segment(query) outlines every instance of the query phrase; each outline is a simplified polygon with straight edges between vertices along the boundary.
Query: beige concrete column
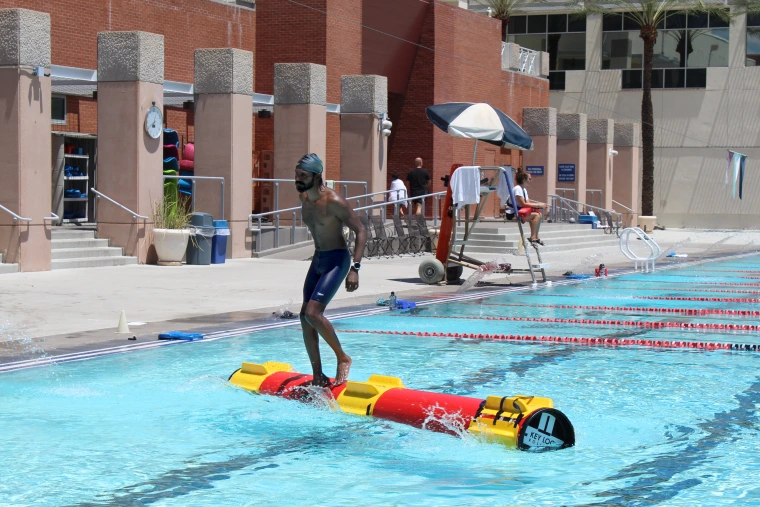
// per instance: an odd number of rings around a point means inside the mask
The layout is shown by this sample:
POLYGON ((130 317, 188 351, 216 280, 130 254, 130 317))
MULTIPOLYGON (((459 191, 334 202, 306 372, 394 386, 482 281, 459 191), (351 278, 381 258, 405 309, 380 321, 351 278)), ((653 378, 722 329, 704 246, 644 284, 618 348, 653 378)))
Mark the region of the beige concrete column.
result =
MULTIPOLYGON (((305 154, 316 153, 326 165, 326 66, 309 63, 285 64, 275 64, 274 101, 274 178, 293 180, 296 162, 305 154)), ((278 204, 279 210, 300 205, 294 183, 280 183, 278 204)))
POLYGON ((227 48, 217 49, 196 49, 195 54, 195 91, 197 98, 195 110, 195 175, 224 177, 224 212, 222 217, 220 184, 216 181, 199 181, 196 186, 196 210, 209 213, 216 219, 227 219, 232 234, 228 240, 227 257, 236 258, 251 257, 251 235, 247 227, 248 217, 251 212, 252 192, 251 174, 252 160, 252 130, 253 54, 249 51, 227 48))
POLYGON ((532 176, 532 182, 529 193, 530 199, 549 203, 548 194, 555 194, 557 168, 556 164, 557 132, 557 112, 555 108, 523 108, 523 128, 533 139, 534 147, 532 151, 522 151, 523 166, 532 176))
POLYGON ((607 209, 612 209, 613 156, 609 153, 613 149, 614 127, 614 121, 609 119, 588 119, 587 124, 587 159, 586 184, 587 188, 585 199, 580 201, 607 209), (601 203, 599 192, 589 193, 589 189, 602 190, 601 203))
POLYGON ((31 221, 14 220, 8 213, 0 209, 0 253, 5 254, 5 263, 18 263, 20 271, 43 271, 51 268, 50 227, 43 219, 51 213, 51 79, 43 74, 50 72, 50 15, 25 9, 0 9, 0 204, 23 218, 31 218, 31 221), (42 76, 35 71, 35 67, 43 67, 42 76))
POLYGON ((104 199, 99 199, 97 203, 98 236, 110 239, 113 245, 125 248, 125 255, 138 257, 139 263, 154 263, 157 259, 152 243, 152 206, 163 199, 162 148, 163 133, 158 139, 152 139, 146 132, 144 126, 147 111, 154 105, 163 111, 164 53, 164 36, 132 30, 132 32, 102 32, 98 34, 98 175, 97 190, 138 214, 150 218, 146 220, 133 218, 131 214, 104 199))
POLYGON ((366 75, 342 76, 341 89, 341 122, 340 127, 341 137, 340 180, 368 181, 368 193, 378 192, 387 190, 387 138, 383 136, 379 128, 380 116, 387 111, 387 80, 386 76, 366 75))
POLYGON ((619 154, 615 157, 612 195, 612 199, 624 206, 635 211, 631 212, 620 206, 613 205, 614 210, 623 213, 623 223, 625 227, 636 226, 640 205, 639 172, 641 139, 640 124, 636 123, 616 123, 614 125, 614 148, 619 154))
MULTIPOLYGON (((559 113, 557 117, 557 188, 570 188, 575 189, 575 200, 586 203, 587 133, 587 115, 582 113, 559 113)), ((572 198, 568 192, 567 198, 572 198)))

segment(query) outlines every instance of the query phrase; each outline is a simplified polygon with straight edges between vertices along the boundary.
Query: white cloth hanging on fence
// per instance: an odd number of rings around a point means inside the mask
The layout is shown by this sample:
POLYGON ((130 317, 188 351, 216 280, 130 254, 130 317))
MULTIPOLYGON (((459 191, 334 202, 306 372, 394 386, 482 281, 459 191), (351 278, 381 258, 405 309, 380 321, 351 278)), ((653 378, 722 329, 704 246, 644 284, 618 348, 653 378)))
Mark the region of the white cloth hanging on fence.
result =
POLYGON ((476 166, 464 166, 456 169, 450 180, 449 185, 452 191, 453 202, 456 208, 469 204, 478 204, 480 201, 480 168, 476 166))

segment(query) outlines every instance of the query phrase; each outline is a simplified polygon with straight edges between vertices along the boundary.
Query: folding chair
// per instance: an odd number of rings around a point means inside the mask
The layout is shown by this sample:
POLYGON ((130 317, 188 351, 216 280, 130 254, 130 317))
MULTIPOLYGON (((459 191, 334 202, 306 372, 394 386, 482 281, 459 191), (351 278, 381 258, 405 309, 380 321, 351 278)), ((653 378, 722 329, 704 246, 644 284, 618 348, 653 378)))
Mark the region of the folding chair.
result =
POLYGON ((420 234, 423 239, 422 246, 422 251, 427 252, 431 252, 434 238, 431 234, 424 215, 420 214, 415 216, 420 234))
POLYGON ((394 214, 393 217, 393 222, 395 230, 396 236, 396 240, 394 254, 402 255, 410 252, 410 238, 406 232, 399 216, 394 214))
POLYGON ((393 255, 392 242, 392 238, 389 236, 381 217, 379 216, 372 216, 371 221, 375 234, 375 238, 378 243, 378 255, 382 255, 386 257, 389 257, 393 255))
POLYGON ((409 252, 415 256, 423 251, 425 240, 420 229, 418 220, 413 217, 417 216, 410 213, 407 216, 407 227, 409 238, 409 252))
POLYGON ((372 230, 369 223, 368 219, 366 215, 360 214, 359 219, 366 233, 367 238, 366 242, 365 255, 367 257, 374 257, 379 256, 380 250, 380 245, 382 241, 372 237, 372 230))

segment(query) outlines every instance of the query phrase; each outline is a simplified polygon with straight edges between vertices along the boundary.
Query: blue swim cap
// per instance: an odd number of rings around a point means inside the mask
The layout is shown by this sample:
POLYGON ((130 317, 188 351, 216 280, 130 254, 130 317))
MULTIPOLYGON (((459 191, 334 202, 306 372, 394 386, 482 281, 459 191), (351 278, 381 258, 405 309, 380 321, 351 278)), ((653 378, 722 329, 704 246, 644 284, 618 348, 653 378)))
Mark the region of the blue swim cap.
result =
POLYGON ((311 153, 302 157, 297 163, 296 168, 316 174, 320 175, 323 171, 323 164, 319 157, 315 153, 311 153))

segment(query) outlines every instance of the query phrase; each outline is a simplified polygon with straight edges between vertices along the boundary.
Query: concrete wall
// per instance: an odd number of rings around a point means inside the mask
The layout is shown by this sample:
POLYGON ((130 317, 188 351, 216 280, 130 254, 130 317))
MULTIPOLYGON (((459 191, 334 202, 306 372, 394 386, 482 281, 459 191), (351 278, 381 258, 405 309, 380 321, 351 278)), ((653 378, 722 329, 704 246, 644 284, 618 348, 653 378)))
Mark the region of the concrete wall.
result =
MULTIPOLYGON (((739 16, 730 30, 729 53, 729 68, 707 68, 707 85, 705 89, 661 89, 652 91, 655 122, 655 187, 654 210, 660 224, 671 227, 760 227, 760 158, 760 67, 745 67, 746 16, 739 16), (729 189, 723 186, 727 148, 748 155, 744 186, 744 199, 733 201, 729 189)), ((551 106, 562 112, 584 112, 591 118, 610 118, 620 122, 639 122, 642 92, 638 90, 621 90, 621 70, 601 70, 601 24, 592 17, 587 24, 587 71, 567 71, 565 91, 550 93, 551 106)))

